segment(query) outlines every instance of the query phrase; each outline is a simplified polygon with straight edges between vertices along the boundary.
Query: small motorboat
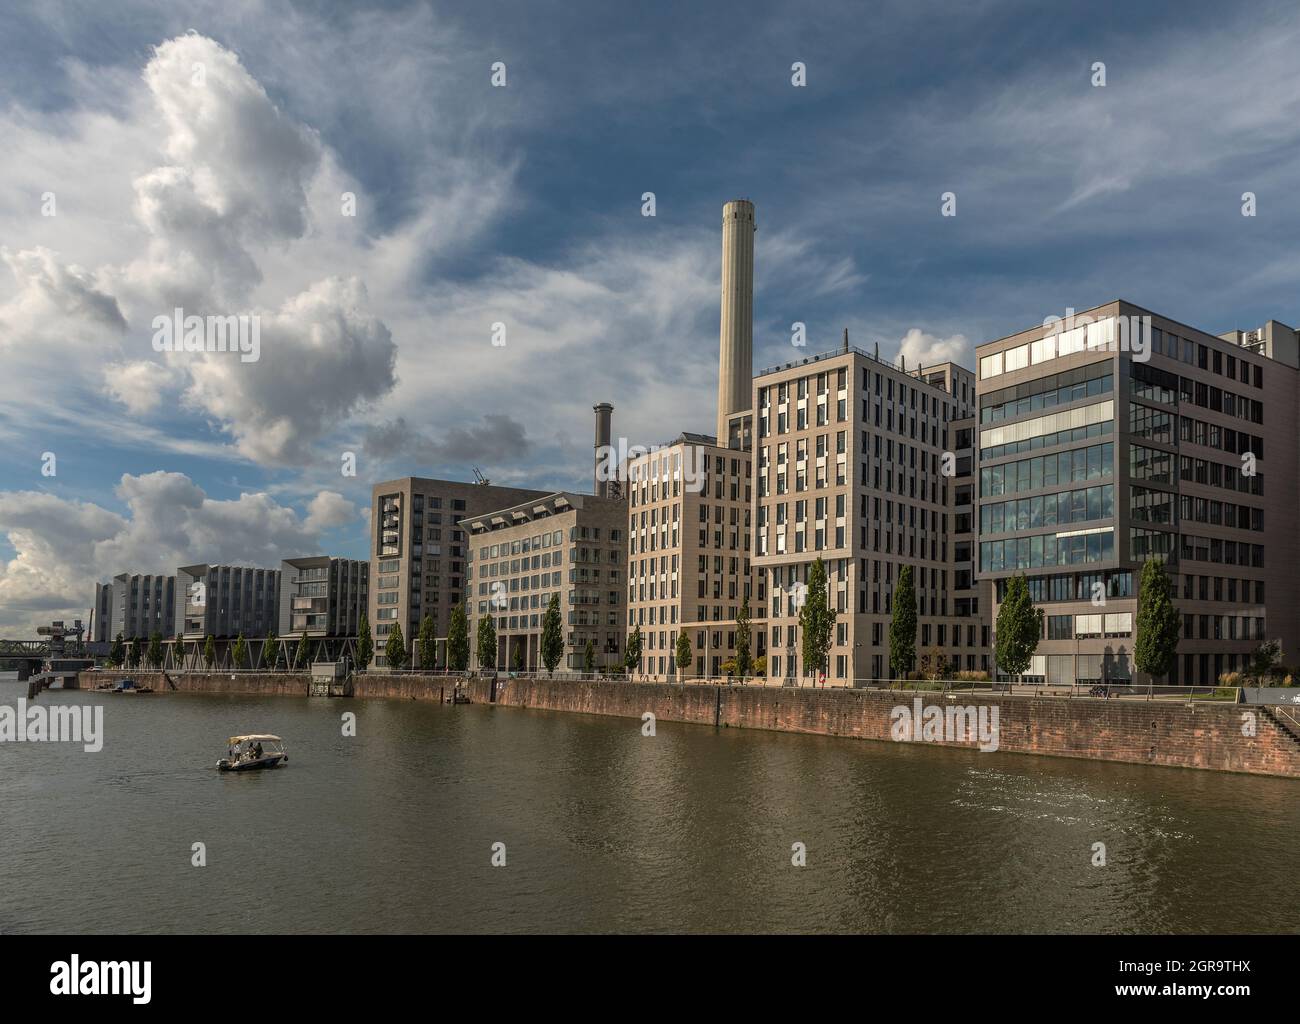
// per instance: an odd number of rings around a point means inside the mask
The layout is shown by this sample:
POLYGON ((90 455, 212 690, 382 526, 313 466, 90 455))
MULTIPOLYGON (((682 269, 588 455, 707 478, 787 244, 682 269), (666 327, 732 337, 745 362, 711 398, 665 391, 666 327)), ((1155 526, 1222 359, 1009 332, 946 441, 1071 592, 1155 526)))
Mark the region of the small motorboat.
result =
POLYGON ((118 681, 109 692, 117 694, 130 694, 153 693, 152 687, 139 687, 134 680, 130 678, 126 678, 118 681))
POLYGON ((283 749, 282 740, 277 736, 266 734, 252 734, 252 735, 229 737, 229 755, 216 763, 217 770, 224 772, 234 772, 258 770, 275 768, 287 763, 288 755, 283 749))

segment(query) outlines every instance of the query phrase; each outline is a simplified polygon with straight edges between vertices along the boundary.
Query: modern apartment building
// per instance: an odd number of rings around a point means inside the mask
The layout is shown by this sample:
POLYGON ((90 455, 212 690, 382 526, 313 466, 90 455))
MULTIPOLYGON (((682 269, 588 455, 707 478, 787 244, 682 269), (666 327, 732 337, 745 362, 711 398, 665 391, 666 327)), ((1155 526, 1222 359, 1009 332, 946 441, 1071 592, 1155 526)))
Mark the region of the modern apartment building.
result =
MULTIPOLYGON (((384 647, 395 625, 400 624, 408 653, 412 650, 423 616, 432 617, 436 637, 445 640, 453 607, 464 599, 468 546, 460 520, 548 496, 548 492, 475 483, 408 477, 376 484, 372 490, 369 622, 375 642, 375 666, 385 666, 384 647)), ((440 664, 445 655, 439 644, 440 664)))
POLYGON ((120 634, 127 640, 135 638, 148 639, 156 633, 165 639, 175 637, 175 575, 123 574, 115 575, 112 581, 96 585, 95 600, 95 620, 90 639, 99 642, 111 642, 120 634))
POLYGON ((367 614, 370 566, 368 562, 322 555, 282 560, 280 571, 279 612, 278 634, 283 637, 307 635, 314 637, 354 637, 358 635, 361 615, 367 614))
POLYGON ((811 673, 803 664, 797 622, 812 562, 821 556, 827 569, 830 606, 837 611, 827 682, 889 678, 888 637, 894 590, 903 565, 912 565, 917 599, 919 653, 937 649, 959 667, 987 668, 989 612, 970 582, 970 550, 955 543, 971 544, 971 516, 973 475, 958 476, 959 457, 956 424, 969 431, 975 408, 974 374, 954 364, 909 371, 848 345, 847 337, 842 348, 762 371, 754 377, 756 507, 754 564, 767 581, 769 676, 796 680, 811 673))
POLYGON ((1295 510, 1300 499, 1296 469, 1300 354, 1294 330, 1272 321, 1260 331, 1218 337, 1119 300, 979 347, 979 573, 1002 599, 1008 577, 1026 573, 1032 597, 1045 611, 1044 635, 1030 673, 1052 683, 1141 680, 1133 664, 1138 575, 1146 559, 1163 558, 1174 581, 1184 631, 1171 683, 1206 684, 1242 664, 1262 639, 1280 639, 1287 654, 1295 652, 1297 599, 1295 510))
POLYGON ((210 635, 217 639, 230 639, 242 634, 247 640, 266 637, 278 629, 280 570, 225 565, 197 564, 178 568, 175 580, 175 621, 178 629, 186 639, 201 639, 210 635))
POLYGON ((694 654, 686 675, 719 676, 724 662, 735 656, 736 622, 743 600, 748 599, 751 623, 750 659, 766 654, 766 583, 755 576, 751 563, 752 457, 747 450, 719 447, 712 436, 685 433, 670 444, 630 459, 626 468, 628 530, 627 633, 640 626, 643 646, 638 673, 660 681, 677 677, 675 654, 679 629, 688 632, 694 654))
POLYGON ((470 628, 471 663, 476 665, 479 623, 484 614, 494 617, 498 651, 495 668, 508 669, 518 664, 533 672, 543 665, 541 646, 543 623, 551 596, 558 595, 565 636, 564 669, 582 671, 588 642, 593 644, 596 670, 608 670, 621 664, 624 638, 622 597, 625 580, 625 531, 627 503, 624 499, 558 492, 459 520, 468 535, 466 562, 470 628))

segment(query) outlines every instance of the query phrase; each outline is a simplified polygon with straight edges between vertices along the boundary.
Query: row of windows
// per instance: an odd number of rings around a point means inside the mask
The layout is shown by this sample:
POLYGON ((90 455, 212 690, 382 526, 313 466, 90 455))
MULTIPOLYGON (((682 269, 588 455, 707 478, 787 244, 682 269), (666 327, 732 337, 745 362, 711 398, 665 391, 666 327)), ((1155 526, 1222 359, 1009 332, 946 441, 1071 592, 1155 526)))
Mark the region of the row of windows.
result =
POLYGON ((1183 578, 1182 597, 1187 600, 1238 602, 1238 592, 1242 602, 1252 602, 1252 588, 1254 593, 1253 602, 1262 605, 1265 601, 1265 584, 1263 580, 1256 580, 1200 576, 1185 574, 1183 578))
POLYGON ((1174 521, 1174 493, 1133 486, 1130 489, 1129 509, 1131 518, 1136 521, 1172 525, 1174 521))
POLYGON ((1179 476, 1185 481, 1219 487, 1232 491, 1260 496, 1264 494, 1264 474, 1257 472, 1247 472, 1247 467, 1239 468, 1235 465, 1223 465, 1219 463, 1180 455, 1179 476))
POLYGON ((1107 443, 1044 456, 1039 456, 981 470, 981 496, 988 497, 1113 476, 1114 442, 1107 443))
POLYGON ((1213 423, 1197 420, 1185 416, 1180 418, 1180 441, 1220 450, 1232 454, 1251 454, 1257 459, 1264 459, 1264 439, 1259 436, 1233 430, 1213 423))
POLYGON ((1257 400, 1236 395, 1232 392, 1186 378, 1180 378, 1179 394, 1180 402, 1185 405, 1195 405, 1255 423, 1263 423, 1263 403, 1257 400))
POLYGON ((1150 317, 1105 318, 1069 330, 1054 332, 1041 339, 982 357, 979 366, 979 378, 983 380, 1081 351, 1113 350, 1117 348, 1162 355, 1262 389, 1263 383, 1263 366, 1249 363, 1246 359, 1150 326, 1150 317))
MULTIPOLYGON (((418 511, 424 507, 426 500, 430 508, 437 509, 442 508, 442 501, 441 497, 435 496, 427 496, 420 494, 415 494, 413 497, 413 510, 418 511)), ((464 499, 451 499, 451 508, 455 511, 464 511, 466 508, 466 503, 464 499)))
POLYGON ((1114 384, 1110 361, 1104 361, 1041 378, 995 392, 981 399, 980 423, 989 423, 1014 418, 1029 412, 1034 412, 1111 392, 1114 384))
POLYGON ((1130 396, 1169 405, 1176 405, 1178 400, 1179 382, 1178 375, 1147 363, 1134 362, 1130 364, 1130 396))
POLYGON ((1135 403, 1130 403, 1129 412, 1129 432, 1138 437, 1154 442, 1173 445, 1175 441, 1175 425, 1178 418, 1172 413, 1135 403))
POLYGON ((1184 614, 1183 619, 1183 628, 1182 635, 1184 639, 1245 640, 1265 640, 1265 619, 1261 616, 1200 615, 1184 614), (1199 632, 1193 629, 1199 624, 1199 632))
POLYGON ((1055 565, 1066 565, 1110 561, 1114 559, 1114 531, 1110 528, 1066 534, 1052 534, 980 543, 980 566, 983 573, 1038 568, 1055 565))
POLYGON ((1110 518, 1114 515, 1113 484, 1098 486, 984 505, 980 509, 981 534, 990 534, 1110 518))
POLYGON ((1145 561, 1153 559, 1168 561, 1175 557, 1175 546, 1177 535, 1176 533, 1134 527, 1130 529, 1129 537, 1130 551, 1130 559, 1137 561, 1145 561))
POLYGON ((1186 522, 1192 521, 1262 532, 1264 528, 1264 510, 1247 506, 1187 495, 1181 495, 1179 499, 1181 521, 1186 522))
POLYGON ((980 452, 980 460, 985 461, 1027 451, 1049 448, 1112 434, 1114 425, 1111 419, 1046 434, 1039 434, 1032 437, 984 448, 980 452))
POLYGON ((1200 368, 1259 388, 1263 387, 1263 370, 1261 365, 1248 362, 1244 357, 1238 357, 1188 339, 1181 339, 1172 333, 1154 327, 1150 333, 1150 346, 1152 354, 1160 354, 1200 368))
POLYGON ((1180 540, 1180 556, 1183 561, 1193 561, 1248 566, 1260 568, 1264 567, 1264 550, 1263 545, 1182 534, 1180 540))
MULTIPOLYGON (((1120 598, 1133 596, 1133 574, 1126 570, 1100 573, 1058 574, 1047 576, 1033 576, 1026 578, 1031 601, 1038 605, 1057 602, 1086 601, 1096 601, 1106 598, 1120 598)), ((994 582, 998 603, 1006 599, 1007 579, 1000 579, 994 582)))
POLYGON ((979 366, 979 379, 983 380, 1045 362, 1079 352, 1112 349, 1115 343, 1116 325, 1114 318, 1108 317, 1067 330, 1054 332, 1040 339, 982 357, 979 366))
POLYGON ((1133 631, 1132 613, 1093 613, 1074 615, 1052 615, 1046 617, 1046 640, 1066 640, 1103 637, 1108 638, 1130 636, 1133 631))

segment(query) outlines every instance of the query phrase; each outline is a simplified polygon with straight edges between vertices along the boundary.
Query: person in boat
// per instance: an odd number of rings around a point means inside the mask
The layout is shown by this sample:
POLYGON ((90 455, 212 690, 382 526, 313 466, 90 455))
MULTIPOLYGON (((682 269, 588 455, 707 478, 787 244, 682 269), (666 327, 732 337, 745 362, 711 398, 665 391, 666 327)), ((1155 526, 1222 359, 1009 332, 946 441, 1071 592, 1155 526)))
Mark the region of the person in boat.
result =
POLYGON ((255 744, 253 751, 253 759, 261 759, 263 755, 263 749, 261 743, 259 742, 255 744))

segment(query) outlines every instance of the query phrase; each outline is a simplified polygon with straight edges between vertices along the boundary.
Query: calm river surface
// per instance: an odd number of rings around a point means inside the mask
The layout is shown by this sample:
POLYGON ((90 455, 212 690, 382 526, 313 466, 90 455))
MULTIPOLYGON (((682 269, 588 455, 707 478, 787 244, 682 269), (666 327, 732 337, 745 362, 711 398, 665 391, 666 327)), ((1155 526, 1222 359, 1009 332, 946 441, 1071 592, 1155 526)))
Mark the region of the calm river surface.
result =
MULTIPOLYGON (((106 743, 98 754, 66 743, 0 743, 0 932, 219 932, 257 925, 288 932, 1131 932, 1300 932, 1300 905, 1292 899, 1300 829, 1299 781, 659 723, 656 738, 642 737, 640 721, 521 710, 392 701, 163 695, 128 697, 47 690, 40 704, 102 704, 106 743), (273 772, 223 776, 212 769, 230 734, 265 731, 285 737, 290 764, 273 772), (1107 867, 1092 867, 1092 843, 1106 843, 1107 867), (342 713, 356 713, 357 737, 342 736, 342 713), (190 866, 195 842, 206 843, 207 867, 190 866), (491 867, 492 844, 506 844, 506 867, 491 867), (807 867, 790 865, 795 842, 807 845, 807 867)), ((0 676, 0 702, 14 705, 26 686, 0 676)))

